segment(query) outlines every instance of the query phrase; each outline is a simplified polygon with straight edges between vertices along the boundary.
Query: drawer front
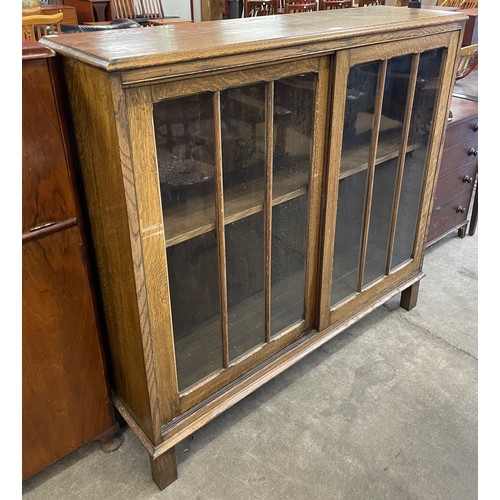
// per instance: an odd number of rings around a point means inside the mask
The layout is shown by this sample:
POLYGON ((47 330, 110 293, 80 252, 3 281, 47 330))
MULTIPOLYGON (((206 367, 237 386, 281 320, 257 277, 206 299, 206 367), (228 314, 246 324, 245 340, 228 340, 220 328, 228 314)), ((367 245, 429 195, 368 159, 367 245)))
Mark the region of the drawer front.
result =
POLYGON ((434 207, 441 206, 465 192, 470 191, 472 185, 473 185, 477 171, 477 162, 476 162, 450 174, 440 178, 438 182, 434 199, 434 207))
POLYGON ((478 159, 477 148, 478 150, 477 141, 477 137, 467 142, 459 143, 452 147, 444 150, 442 156, 439 177, 440 178, 467 166, 473 165, 477 165, 478 159))
POLYGON ((464 193, 442 206, 435 206, 431 216, 431 221, 427 240, 429 241, 443 234, 462 223, 467 222, 468 211, 471 200, 472 188, 471 186, 470 190, 464 193), (464 209, 463 213, 457 209, 461 207, 464 209))
POLYGON ((478 133, 477 127, 478 125, 478 117, 474 117, 467 121, 457 124, 453 124, 453 122, 449 125, 446 132, 445 143, 444 145, 445 149, 451 147, 460 143, 475 140, 475 146, 477 149, 478 133))
POLYGON ((76 208, 68 168, 66 150, 51 80, 49 76, 48 63, 46 59, 23 61, 22 78, 22 225, 23 233, 36 227, 76 216, 76 208))

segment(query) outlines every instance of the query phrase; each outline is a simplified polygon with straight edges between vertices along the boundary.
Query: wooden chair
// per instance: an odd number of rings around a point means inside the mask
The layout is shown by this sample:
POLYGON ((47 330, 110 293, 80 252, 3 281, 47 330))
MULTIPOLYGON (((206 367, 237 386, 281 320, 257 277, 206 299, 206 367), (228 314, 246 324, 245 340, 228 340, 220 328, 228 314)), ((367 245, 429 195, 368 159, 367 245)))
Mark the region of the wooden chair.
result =
POLYGON ((22 38, 35 42, 46 35, 59 35, 61 32, 61 22, 63 18, 63 13, 58 13, 51 15, 40 15, 22 16, 22 38))
POLYGON ((161 0, 111 0, 111 9, 113 19, 130 19, 140 23, 142 26, 148 26, 150 21, 154 21, 156 26, 162 19, 171 19, 165 17, 161 0))
POLYGON ((372 6, 385 5, 385 0, 358 0, 358 7, 365 7, 372 6))
POLYGON ((255 17, 262 16, 273 15, 277 13, 277 7, 276 0, 244 0, 243 13, 243 17, 255 17))
POLYGON ((460 9, 477 8, 478 6, 478 0, 444 0, 438 4, 440 5, 438 6, 445 7, 457 7, 460 9))
POLYGON ((319 3, 319 10, 330 10, 339 9, 352 8, 353 4, 353 0, 320 0, 319 3))
POLYGON ((456 80, 460 80, 468 75, 473 71, 478 69, 478 44, 468 46, 460 48, 458 59, 458 63, 456 75, 456 80))
POLYGON ((460 9, 467 9, 478 8, 478 0, 465 0, 460 5, 460 9))
POLYGON ((27 16, 39 14, 41 13, 41 8, 39 5, 38 7, 24 8, 22 10, 22 17, 27 16))
POLYGON ((309 12, 318 10, 317 2, 285 2, 284 12, 285 14, 292 13, 309 12))

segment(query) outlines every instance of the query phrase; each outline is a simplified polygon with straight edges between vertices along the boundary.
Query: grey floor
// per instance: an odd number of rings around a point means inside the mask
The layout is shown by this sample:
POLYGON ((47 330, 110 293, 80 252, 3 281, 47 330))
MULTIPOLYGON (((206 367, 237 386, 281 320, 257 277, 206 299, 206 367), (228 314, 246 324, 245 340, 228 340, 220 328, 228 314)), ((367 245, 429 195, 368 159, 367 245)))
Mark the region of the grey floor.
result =
POLYGON ((417 307, 410 312, 403 311, 395 298, 220 416, 176 448, 179 479, 161 493, 151 479, 147 454, 129 428, 124 431, 124 444, 114 453, 104 454, 96 442, 89 443, 23 483, 23 499, 211 499, 222 500, 257 499, 286 500, 447 499, 456 500, 477 498, 477 413, 478 235, 460 240, 455 232, 428 249, 417 307))

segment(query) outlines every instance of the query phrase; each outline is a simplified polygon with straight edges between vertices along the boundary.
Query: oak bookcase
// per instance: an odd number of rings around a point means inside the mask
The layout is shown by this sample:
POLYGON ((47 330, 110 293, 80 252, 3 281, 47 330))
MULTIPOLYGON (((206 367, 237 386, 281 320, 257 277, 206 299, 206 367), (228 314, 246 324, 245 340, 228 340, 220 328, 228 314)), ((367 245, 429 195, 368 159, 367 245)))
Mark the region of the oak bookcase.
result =
POLYGON ((42 42, 60 55, 72 117, 105 314, 113 371, 114 403, 150 454, 153 478, 161 489, 177 478, 174 446, 206 423, 399 292, 403 308, 410 309, 416 304, 435 178, 449 105, 457 54, 466 17, 459 13, 387 7, 283 15, 46 38, 42 42))

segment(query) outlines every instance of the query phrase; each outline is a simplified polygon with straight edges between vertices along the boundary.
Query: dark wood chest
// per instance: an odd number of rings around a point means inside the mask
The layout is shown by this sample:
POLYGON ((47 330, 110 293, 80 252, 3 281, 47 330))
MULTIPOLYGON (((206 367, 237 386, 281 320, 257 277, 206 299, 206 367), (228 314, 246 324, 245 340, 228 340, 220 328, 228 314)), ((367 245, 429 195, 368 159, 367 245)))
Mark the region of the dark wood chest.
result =
POLYGON ((29 42, 23 42, 22 85, 22 332, 22 456, 23 480, 90 440, 107 437, 117 429, 108 389, 92 285, 85 257, 85 244, 80 223, 78 198, 73 187, 71 163, 55 68, 53 51, 29 42))
POLYGON ((478 171, 478 105, 476 101, 461 98, 453 97, 451 104, 453 118, 447 128, 435 195, 427 241, 427 245, 431 245, 452 231, 459 230, 459 235, 464 237, 466 228, 470 221, 472 200, 478 171))

